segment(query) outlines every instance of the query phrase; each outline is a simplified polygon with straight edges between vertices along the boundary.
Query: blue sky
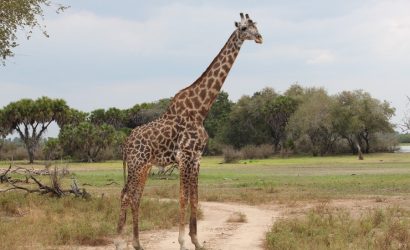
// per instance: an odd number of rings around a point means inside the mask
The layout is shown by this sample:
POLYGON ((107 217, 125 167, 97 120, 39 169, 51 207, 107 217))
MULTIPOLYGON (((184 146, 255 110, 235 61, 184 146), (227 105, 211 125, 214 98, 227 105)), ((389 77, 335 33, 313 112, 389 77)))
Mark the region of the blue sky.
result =
POLYGON ((172 96, 180 89, 194 81, 206 68, 223 45, 234 29, 234 21, 239 20, 239 12, 248 12, 257 23, 264 40, 262 45, 251 42, 245 43, 223 88, 234 101, 243 95, 250 95, 266 86, 282 92, 296 82, 304 86, 322 86, 331 94, 344 90, 363 89, 377 98, 390 102, 397 110, 393 121, 398 122, 402 119, 407 103, 406 95, 410 95, 410 17, 408 13, 410 1, 400 0, 327 1, 323 0, 305 1, 248 1, 244 0, 230 1, 125 1, 93 0, 71 1, 60 1, 72 7, 58 16, 51 10, 47 11, 44 23, 51 38, 43 38, 39 31, 28 41, 21 39, 14 58, 8 59, 6 67, 0 67, 0 107, 21 98, 35 98, 45 96, 65 99, 70 106, 86 111, 109 107, 128 108, 137 103, 153 101, 172 96))

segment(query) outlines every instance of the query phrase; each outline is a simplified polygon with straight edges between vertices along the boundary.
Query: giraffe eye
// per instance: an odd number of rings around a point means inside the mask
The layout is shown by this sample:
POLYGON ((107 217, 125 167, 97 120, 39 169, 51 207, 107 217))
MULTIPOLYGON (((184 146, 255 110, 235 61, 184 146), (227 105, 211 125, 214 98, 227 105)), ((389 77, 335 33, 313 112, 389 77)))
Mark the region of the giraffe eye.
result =
POLYGON ((247 30, 247 27, 241 27, 241 31, 243 31, 247 30))

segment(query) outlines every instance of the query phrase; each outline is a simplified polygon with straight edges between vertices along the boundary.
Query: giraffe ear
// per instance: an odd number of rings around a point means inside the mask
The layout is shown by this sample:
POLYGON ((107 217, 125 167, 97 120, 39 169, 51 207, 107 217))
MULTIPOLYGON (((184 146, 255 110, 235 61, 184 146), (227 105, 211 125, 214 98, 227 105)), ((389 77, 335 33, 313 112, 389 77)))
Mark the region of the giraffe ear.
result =
POLYGON ((235 22, 235 27, 239 27, 239 23, 237 22, 235 22))

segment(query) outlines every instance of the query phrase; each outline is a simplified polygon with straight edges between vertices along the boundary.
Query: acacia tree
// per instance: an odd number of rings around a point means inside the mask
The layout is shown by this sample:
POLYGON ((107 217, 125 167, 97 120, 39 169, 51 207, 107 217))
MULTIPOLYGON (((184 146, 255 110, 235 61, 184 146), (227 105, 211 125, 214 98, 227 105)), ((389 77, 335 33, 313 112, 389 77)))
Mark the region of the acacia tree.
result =
MULTIPOLYGON (((48 36, 42 24, 38 21, 44 18, 43 8, 51 5, 51 0, 1 0, 0 3, 0 63, 4 65, 7 58, 14 56, 13 49, 18 46, 17 39, 17 31, 21 30, 25 31, 27 40, 29 39, 34 29, 38 27, 47 38, 48 36)), ((57 7, 57 14, 67 8, 67 6, 59 5, 57 7)))
POLYGON ((36 100, 28 99, 22 99, 16 102, 13 102, 4 107, 2 111, 1 127, 5 127, 7 132, 8 133, 16 131, 26 147, 30 163, 34 163, 34 154, 39 144, 41 138, 47 130, 49 126, 52 122, 56 122, 60 127, 66 121, 70 113, 70 110, 65 101, 61 99, 51 99, 47 97, 41 97, 36 100))

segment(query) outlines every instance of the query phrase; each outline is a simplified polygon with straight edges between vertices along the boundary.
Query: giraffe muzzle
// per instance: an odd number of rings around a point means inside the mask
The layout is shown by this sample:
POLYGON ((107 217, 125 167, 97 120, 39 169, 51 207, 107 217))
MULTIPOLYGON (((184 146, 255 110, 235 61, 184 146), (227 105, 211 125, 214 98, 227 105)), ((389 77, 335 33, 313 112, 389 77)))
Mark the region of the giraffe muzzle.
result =
POLYGON ((255 40, 256 43, 261 44, 263 43, 263 39, 261 35, 258 35, 255 40))

